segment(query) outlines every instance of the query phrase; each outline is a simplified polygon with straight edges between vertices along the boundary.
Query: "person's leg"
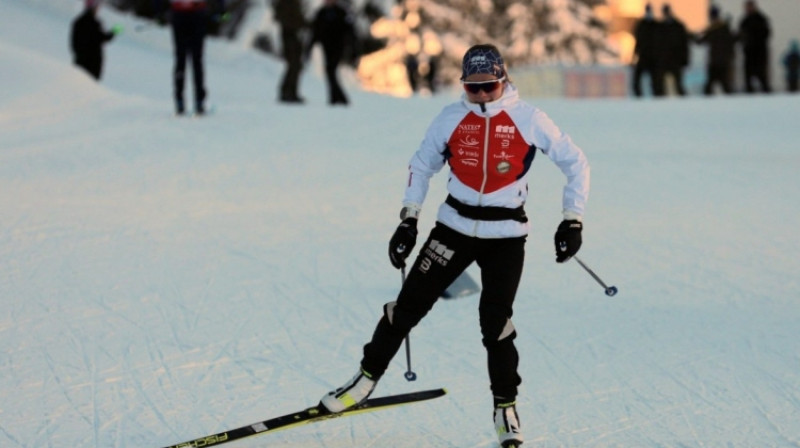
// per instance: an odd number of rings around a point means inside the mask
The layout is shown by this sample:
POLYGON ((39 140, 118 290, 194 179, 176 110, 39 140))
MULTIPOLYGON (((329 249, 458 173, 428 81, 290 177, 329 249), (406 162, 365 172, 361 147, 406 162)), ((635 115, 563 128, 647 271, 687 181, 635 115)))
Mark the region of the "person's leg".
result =
POLYGON ((521 276, 524 260, 524 251, 525 237, 511 239, 495 240, 483 240, 476 260, 481 269, 482 289, 479 312, 483 343, 486 348, 488 369, 494 405, 493 419, 499 442, 504 446, 508 444, 520 444, 524 441, 516 408, 516 396, 521 379, 518 373, 519 355, 514 343, 516 331, 512 322, 513 304, 521 276))
POLYGON ((643 74, 643 70, 641 64, 636 64, 634 67, 632 84, 633 92, 636 97, 641 97, 642 95, 641 82, 641 78, 643 74))
POLYGON ((730 66, 726 66, 719 69, 718 77, 719 81, 722 86, 723 92, 728 95, 733 93, 732 77, 731 72, 730 66))
POLYGON ((338 80, 338 67, 341 61, 343 55, 341 49, 327 47, 324 49, 325 53, 325 68, 329 91, 329 104, 333 105, 338 104, 348 104, 348 100, 338 80))
POLYGON ((487 362, 491 389, 496 402, 507 402, 515 400, 521 379, 517 371, 519 358, 514 342, 516 331, 512 322, 513 305, 523 268, 525 237, 495 240, 482 240, 476 260, 481 269, 482 289, 479 308, 480 323, 484 345, 487 351, 487 362))
POLYGON ((302 68, 302 44, 295 30, 284 30, 282 34, 283 54, 286 65, 280 88, 279 100, 289 102, 300 102, 302 100, 298 92, 299 79, 302 68))
POLYGON ((769 76, 768 60, 766 56, 759 62, 759 81, 764 93, 771 93, 772 90, 771 87, 769 76))
POLYGON ((176 111, 180 114, 184 113, 185 108, 183 95, 185 82, 185 72, 188 47, 186 35, 186 28, 185 19, 182 14, 175 13, 172 17, 172 29, 174 52, 173 87, 174 97, 176 105, 176 111))
POLYGON ((190 52, 192 63, 192 69, 194 88, 194 92, 195 108, 196 112, 201 114, 205 112, 205 107, 204 103, 206 96, 206 91, 204 79, 204 43, 206 31, 206 14, 202 12, 194 13, 190 43, 190 52))
POLYGON ((686 92, 684 84, 683 75, 683 69, 679 67, 672 70, 672 74, 676 89, 678 96, 686 96, 686 92))
POLYGON ((745 83, 745 91, 748 93, 755 93, 755 88, 753 84, 753 78, 756 77, 756 72, 752 58, 752 56, 745 55, 744 71, 745 83))
POLYGON ((390 302, 384 306, 384 314, 377 326, 370 342, 364 346, 364 354, 361 364, 364 369, 377 378, 381 377, 411 330, 430 310, 444 291, 474 260, 472 248, 474 240, 438 223, 421 249, 395 302, 390 302))
POLYGON ((659 66, 654 66, 649 71, 651 79, 651 84, 654 97, 662 97, 665 95, 664 74, 663 70, 659 66))
POLYGON ((420 252, 403 285, 396 301, 384 305, 384 314, 377 325, 370 342, 364 346, 364 353, 358 373, 347 383, 322 397, 320 403, 332 412, 339 412, 357 405, 368 398, 412 328, 424 317, 447 287, 473 260, 471 252, 471 239, 444 226, 437 224, 420 252))
POLYGON ((713 94, 713 86, 715 81, 714 77, 716 73, 712 67, 707 67, 706 74, 706 80, 703 91, 704 95, 709 96, 713 94))

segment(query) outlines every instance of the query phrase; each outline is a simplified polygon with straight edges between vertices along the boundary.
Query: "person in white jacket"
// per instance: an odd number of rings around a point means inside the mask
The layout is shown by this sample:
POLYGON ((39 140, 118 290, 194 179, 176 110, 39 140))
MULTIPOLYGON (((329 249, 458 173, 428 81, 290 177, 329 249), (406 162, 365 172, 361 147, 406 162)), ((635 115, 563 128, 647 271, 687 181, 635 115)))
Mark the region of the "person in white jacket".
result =
POLYGON ((504 447, 517 446, 523 441, 515 405, 520 378, 518 371, 519 356, 513 341, 517 335, 512 322, 513 304, 522 273, 525 241, 530 228, 524 208, 528 193, 525 177, 537 151, 549 157, 567 177, 563 192, 563 219, 555 233, 556 261, 562 264, 576 254, 581 245, 582 219, 590 187, 590 168, 584 153, 545 113, 521 100, 506 71, 502 56, 495 46, 484 44, 471 47, 463 58, 461 79, 465 91, 461 100, 444 108, 429 127, 419 148, 411 159, 400 224, 389 244, 389 258, 394 267, 401 269, 416 243, 417 223, 431 177, 449 164, 448 197, 439 208, 436 223, 412 267, 396 300, 385 305, 371 341, 366 344, 358 373, 343 386, 325 395, 320 403, 333 413, 353 407, 367 399, 412 328, 424 317, 448 286, 474 261, 481 269, 482 290, 479 305, 480 327, 488 358, 488 371, 495 409, 494 420, 500 442, 504 447))

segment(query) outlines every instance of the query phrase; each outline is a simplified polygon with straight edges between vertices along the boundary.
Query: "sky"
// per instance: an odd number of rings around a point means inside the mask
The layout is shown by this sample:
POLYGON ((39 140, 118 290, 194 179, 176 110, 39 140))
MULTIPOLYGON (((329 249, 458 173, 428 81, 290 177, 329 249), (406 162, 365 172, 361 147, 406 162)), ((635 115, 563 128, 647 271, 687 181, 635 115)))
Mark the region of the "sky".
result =
MULTIPOLYGON (((393 98, 360 91, 350 71, 342 75, 353 105, 329 108, 317 52, 301 83, 306 106, 282 106, 275 101, 282 64, 234 42, 208 42, 207 75, 213 114, 202 118, 174 117, 170 88, 171 50, 168 31, 157 28, 136 32, 134 19, 103 10, 104 23, 124 23, 126 31, 106 47, 107 66, 99 84, 71 65, 66 41, 76 7, 57 0, 0 0, 5 23, 0 29, 0 264, 0 444, 3 448, 158 448, 305 408, 352 376, 385 302, 393 301, 402 280, 387 260, 386 247, 397 224, 409 161, 434 115, 460 95, 451 90, 432 97, 393 98)), ((526 208, 532 227, 514 316, 523 382, 517 402, 527 447, 800 447, 800 292, 797 230, 800 226, 797 96, 774 96, 603 100, 525 99, 543 109, 585 152, 592 166, 592 189, 584 222, 582 260, 620 292, 611 299, 577 263, 555 264, 551 237, 561 219, 562 174, 546 157, 538 156, 528 175, 531 194, 526 208)), ((416 382, 405 381, 405 357, 398 355, 377 387, 378 396, 446 386, 449 395, 432 401, 247 439, 228 447, 497 447, 475 296, 441 301, 410 335, 416 382)), ((420 234, 426 235, 445 193, 445 173, 434 178, 420 221, 420 234)))

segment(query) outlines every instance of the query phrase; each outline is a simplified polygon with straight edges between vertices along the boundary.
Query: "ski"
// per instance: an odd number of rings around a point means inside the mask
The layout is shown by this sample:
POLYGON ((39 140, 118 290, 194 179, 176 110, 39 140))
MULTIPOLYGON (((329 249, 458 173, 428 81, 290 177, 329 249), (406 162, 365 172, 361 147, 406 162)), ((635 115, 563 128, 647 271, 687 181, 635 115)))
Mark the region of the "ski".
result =
POLYGON ((428 400, 443 396, 447 393, 446 389, 441 388, 380 397, 369 399, 357 407, 349 409, 339 413, 331 413, 320 405, 308 408, 298 412, 288 414, 219 433, 210 435, 168 446, 164 448, 191 448, 215 446, 243 438, 295 427, 329 419, 376 411, 416 402, 428 400))

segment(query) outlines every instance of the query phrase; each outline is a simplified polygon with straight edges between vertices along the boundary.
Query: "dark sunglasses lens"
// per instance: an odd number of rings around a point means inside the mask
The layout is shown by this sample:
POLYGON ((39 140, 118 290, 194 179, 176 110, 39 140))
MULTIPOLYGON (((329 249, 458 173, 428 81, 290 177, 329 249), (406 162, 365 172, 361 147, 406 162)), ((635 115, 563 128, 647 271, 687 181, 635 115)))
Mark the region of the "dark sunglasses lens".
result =
POLYGON ((490 82, 474 84, 464 84, 465 88, 471 93, 476 94, 482 91, 489 93, 497 89, 500 84, 500 81, 493 81, 495 82, 490 82))

